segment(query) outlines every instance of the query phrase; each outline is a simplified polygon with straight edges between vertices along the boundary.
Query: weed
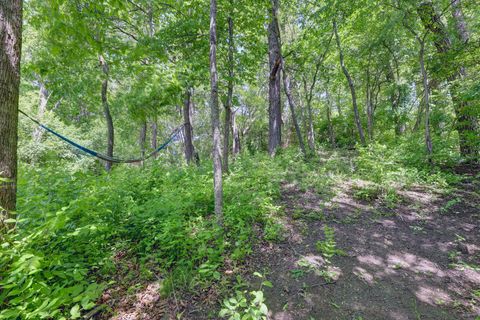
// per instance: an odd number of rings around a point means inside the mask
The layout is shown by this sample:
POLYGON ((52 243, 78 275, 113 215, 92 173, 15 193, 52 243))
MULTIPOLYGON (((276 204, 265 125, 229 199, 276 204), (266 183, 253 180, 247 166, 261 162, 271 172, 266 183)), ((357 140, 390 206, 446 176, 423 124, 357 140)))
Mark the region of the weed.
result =
MULTIPOLYGON (((268 315, 268 308, 265 303, 264 294, 262 290, 263 286, 272 287, 272 285, 268 280, 264 280, 258 290, 250 291, 245 290, 243 291, 236 291, 234 296, 224 299, 222 304, 222 308, 219 313, 219 317, 226 318, 233 320, 235 319, 258 320, 266 320, 268 315)), ((253 274, 263 279, 263 276, 257 272, 253 274)))
POLYGON ((335 238, 334 229, 325 225, 324 228, 324 232, 325 240, 316 242, 316 248, 319 252, 327 261, 331 258, 336 255, 346 255, 346 254, 343 250, 337 249, 336 244, 335 238))

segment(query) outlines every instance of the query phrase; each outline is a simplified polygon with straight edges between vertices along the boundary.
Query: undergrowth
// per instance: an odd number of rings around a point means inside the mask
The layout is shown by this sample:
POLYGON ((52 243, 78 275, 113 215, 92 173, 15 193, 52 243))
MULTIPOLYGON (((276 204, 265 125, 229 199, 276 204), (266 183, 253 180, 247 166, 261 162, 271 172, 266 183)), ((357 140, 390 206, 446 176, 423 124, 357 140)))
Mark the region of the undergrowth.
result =
MULTIPOLYGON (((262 238, 272 241, 281 241, 283 229, 280 224, 281 208, 276 205, 282 180, 294 183, 304 190, 312 190, 326 197, 333 197, 335 184, 347 179, 362 179, 373 183, 373 193, 414 184, 424 184, 446 189, 452 182, 458 181, 457 177, 425 164, 420 165, 402 156, 403 152, 380 145, 373 145, 355 152, 322 152, 320 157, 304 161, 301 155, 291 150, 284 150, 274 159, 262 154, 238 156, 224 182, 224 230, 218 229, 213 211, 211 163, 204 162, 201 167, 173 167, 157 161, 144 168, 118 166, 111 173, 98 175, 78 171, 73 173, 58 166, 37 168, 24 165, 20 168, 19 192, 17 221, 15 229, 4 237, 0 252, 0 319, 75 319, 95 307, 102 292, 108 287, 134 284, 162 279, 164 295, 174 289, 195 290, 222 279, 225 259, 231 264, 240 264, 251 251, 255 241, 262 238)), ((326 243, 318 248, 329 256, 332 248, 326 243)), ((370 197, 370 192, 360 192, 359 196, 370 197)))
POLYGON ((117 167, 109 174, 96 175, 78 172, 73 174, 57 168, 37 169, 22 167, 19 188, 18 220, 15 230, 4 239, 0 253, 0 319, 78 318, 82 313, 93 308, 101 292, 118 280, 149 281, 159 278, 165 279, 164 291, 167 295, 171 287, 191 289, 217 281, 225 258, 237 263, 251 252, 253 241, 258 238, 254 233, 254 224, 263 227, 269 225, 278 209, 273 203, 278 196, 283 167, 280 159, 273 161, 267 156, 258 156, 254 159, 242 158, 237 160, 225 182, 224 233, 218 228, 213 213, 212 177, 209 162, 200 167, 185 167, 173 168, 156 162, 147 168, 117 167))

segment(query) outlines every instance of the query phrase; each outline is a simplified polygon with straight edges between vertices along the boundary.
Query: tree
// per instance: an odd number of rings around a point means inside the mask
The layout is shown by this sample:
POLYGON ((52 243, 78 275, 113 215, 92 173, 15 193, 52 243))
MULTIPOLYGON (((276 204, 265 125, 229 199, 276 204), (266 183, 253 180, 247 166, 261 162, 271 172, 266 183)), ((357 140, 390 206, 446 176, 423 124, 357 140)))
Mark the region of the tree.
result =
POLYGON ((19 91, 20 79, 20 63, 22 39, 22 0, 10 0, 0 2, 0 98, 1 102, 0 111, 0 228, 3 229, 9 225, 5 221, 13 216, 16 206, 17 161, 17 139, 19 91))
POLYGON ((217 55, 216 53, 217 47, 217 32, 216 28, 217 16, 217 0, 210 0, 210 81, 211 90, 210 95, 210 105, 213 146, 213 150, 212 154, 213 158, 214 188, 215 212, 218 224, 223 227, 223 197, 222 174, 221 147, 221 140, 219 114, 218 89, 217 55))
POLYGON ((190 164, 194 158, 195 151, 193 143, 193 129, 191 123, 191 117, 190 117, 192 109, 192 89, 188 88, 185 93, 185 100, 183 106, 184 133, 184 142, 185 146, 184 148, 186 163, 190 164))
MULTIPOLYGON (((101 96, 104 116, 107 123, 107 150, 106 155, 113 158, 114 140, 114 127, 109 105, 108 100, 108 90, 109 72, 109 68, 107 63, 103 55, 99 55, 99 61, 104 76, 102 82, 101 96)), ((105 164, 105 170, 110 171, 112 166, 112 162, 108 161, 105 164)))
MULTIPOLYGON (((223 153, 224 171, 227 172, 229 171, 228 162, 230 149, 229 148, 230 133, 232 130, 232 116, 233 100, 234 78, 234 53, 235 49, 234 44, 233 30, 234 26, 233 15, 230 11, 228 18, 228 75, 227 96, 227 100, 225 106, 225 113, 224 136, 223 153)), ((230 0, 230 10, 233 11, 233 2, 234 1, 230 0)))
POLYGON ((281 145, 282 114, 280 93, 281 87, 281 65, 282 61, 280 37, 280 33, 278 21, 279 0, 271 0, 270 17, 270 21, 268 27, 269 66, 270 67, 269 78, 269 108, 268 112, 269 118, 269 135, 268 150, 271 156, 274 156, 277 150, 281 145))
POLYGON ((333 27, 335 35, 337 46, 339 53, 340 65, 343 72, 348 83, 350 89, 354 114, 355 123, 359 134, 362 145, 366 145, 365 137, 360 118, 359 110, 358 109, 356 92, 354 83, 345 65, 343 51, 341 45, 340 38, 338 34, 337 24, 335 20, 333 22, 333 27))
MULTIPOLYGON (((456 126, 459 136, 459 144, 461 155, 468 159, 474 159, 478 157, 478 151, 475 147, 475 141, 472 142, 470 136, 478 137, 477 129, 478 125, 478 119, 469 113, 468 105, 461 96, 458 86, 458 80, 465 79, 467 73, 465 66, 459 66, 452 71, 447 70, 447 74, 446 79, 450 87, 450 92, 457 120, 456 126)), ((423 2, 418 6, 417 11, 424 27, 428 31, 432 34, 434 44, 439 55, 444 56, 448 54, 452 51, 452 42, 446 29, 441 20, 441 16, 437 13, 432 1, 428 0, 423 2)), ((469 36, 460 6, 460 1, 455 0, 450 3, 453 7, 453 15, 456 25, 456 32, 464 45, 468 42, 469 36)))

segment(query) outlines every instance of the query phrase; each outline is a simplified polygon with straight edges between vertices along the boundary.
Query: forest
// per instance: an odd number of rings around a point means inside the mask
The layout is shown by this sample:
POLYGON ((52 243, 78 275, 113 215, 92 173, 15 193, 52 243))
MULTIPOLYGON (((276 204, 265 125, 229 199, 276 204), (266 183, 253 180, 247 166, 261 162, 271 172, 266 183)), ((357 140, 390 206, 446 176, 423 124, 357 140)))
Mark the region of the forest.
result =
POLYGON ((480 1, 472 0, 0 0, 0 319, 103 319, 126 320, 187 319, 276 320, 460 320, 480 320, 480 1))

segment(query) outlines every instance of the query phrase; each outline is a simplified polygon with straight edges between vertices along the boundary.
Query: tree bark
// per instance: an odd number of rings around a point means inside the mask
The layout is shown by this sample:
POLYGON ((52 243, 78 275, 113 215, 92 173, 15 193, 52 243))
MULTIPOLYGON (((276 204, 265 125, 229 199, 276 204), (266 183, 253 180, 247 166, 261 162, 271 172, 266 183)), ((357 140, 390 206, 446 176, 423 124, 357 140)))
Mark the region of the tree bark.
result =
POLYGON ((291 91, 290 79, 287 73, 286 72, 284 62, 282 62, 283 79, 284 87, 285 94, 286 94, 290 110, 292 119, 301 151, 306 158, 306 151, 303 139, 298 122, 295 111, 295 103, 292 96, 291 91))
POLYGON ((269 135, 268 150, 270 155, 274 156, 278 148, 281 148, 281 136, 282 116, 281 99, 280 95, 281 79, 280 69, 281 61, 281 49, 280 36, 278 24, 278 16, 279 0, 271 0, 271 4, 270 21, 268 27, 269 64, 270 69, 269 82, 269 135))
POLYGON ((185 93, 185 99, 183 107, 184 129, 184 139, 185 153, 185 157, 187 164, 191 164, 194 159, 195 150, 193 143, 193 132, 190 115, 191 115, 192 97, 192 91, 189 87, 185 93))
POLYGON ((0 100, 2 104, 0 108, 0 232, 14 226, 5 222, 6 219, 12 218, 16 207, 17 160, 18 124, 18 112, 19 96, 21 51, 22 35, 22 0, 0 1, 0 100))
POLYGON ((225 107, 225 118, 224 135, 223 156, 224 168, 224 172, 229 172, 229 159, 230 133, 232 130, 232 110, 233 106, 234 70, 234 54, 233 23, 233 19, 231 15, 228 18, 228 69, 229 67, 228 74, 227 97, 227 101, 225 107))
POLYGON ((338 33, 336 21, 334 20, 333 25, 337 46, 339 51, 340 63, 343 72, 348 82, 351 94, 355 121, 360 138, 362 145, 366 145, 366 142, 364 132, 362 126, 358 109, 356 93, 354 84, 352 79, 345 65, 344 60, 343 51, 341 46, 340 39, 338 33))
MULTIPOLYGON (((99 54, 99 61, 104 75, 104 79, 102 83, 102 87, 101 94, 103 109, 104 116, 107 124, 107 156, 113 157, 114 141, 114 129, 113 120, 111 115, 109 106, 108 101, 108 90, 109 72, 109 68, 107 63, 103 56, 99 54)), ((106 171, 110 171, 112 166, 112 162, 106 160, 105 167, 106 171)))
POLYGON ((223 197, 222 174, 221 147, 221 139, 219 115, 218 88, 218 78, 216 54, 217 48, 217 32, 216 28, 217 18, 217 0, 210 0, 210 60, 210 73, 211 95, 210 100, 213 146, 213 165, 214 187, 214 203, 215 213, 219 226, 223 227, 223 197))

